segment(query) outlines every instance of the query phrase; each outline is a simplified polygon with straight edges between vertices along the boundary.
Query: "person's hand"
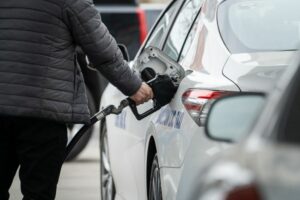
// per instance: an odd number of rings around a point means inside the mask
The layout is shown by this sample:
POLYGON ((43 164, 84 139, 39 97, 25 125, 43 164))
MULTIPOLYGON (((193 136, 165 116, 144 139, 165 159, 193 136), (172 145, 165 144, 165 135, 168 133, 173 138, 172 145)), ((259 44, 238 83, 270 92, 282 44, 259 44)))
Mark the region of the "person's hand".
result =
POLYGON ((135 100, 136 105, 139 105, 144 103, 152 99, 154 96, 153 92, 150 86, 147 84, 143 82, 141 86, 137 92, 129 98, 131 98, 134 102, 135 100))

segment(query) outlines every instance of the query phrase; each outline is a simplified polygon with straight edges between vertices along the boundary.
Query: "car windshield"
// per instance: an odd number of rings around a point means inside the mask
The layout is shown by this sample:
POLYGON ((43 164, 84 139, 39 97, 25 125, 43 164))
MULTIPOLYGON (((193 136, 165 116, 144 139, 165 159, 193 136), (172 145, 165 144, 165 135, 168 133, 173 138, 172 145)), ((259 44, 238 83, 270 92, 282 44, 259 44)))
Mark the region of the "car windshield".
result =
POLYGON ((220 32, 224 42, 231 53, 242 53, 264 51, 285 51, 294 50, 299 47, 300 37, 300 11, 299 13, 300 4, 300 0, 226 0, 219 6, 218 13, 218 21, 220 32))

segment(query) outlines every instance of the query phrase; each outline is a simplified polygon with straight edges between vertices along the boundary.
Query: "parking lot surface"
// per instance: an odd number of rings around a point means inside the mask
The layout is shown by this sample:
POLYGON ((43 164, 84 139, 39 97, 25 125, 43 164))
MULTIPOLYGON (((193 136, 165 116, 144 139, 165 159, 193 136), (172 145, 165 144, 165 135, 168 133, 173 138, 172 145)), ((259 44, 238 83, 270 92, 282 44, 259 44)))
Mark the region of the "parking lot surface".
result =
MULTIPOLYGON (((60 181, 58 187, 56 200, 100 200, 99 183, 100 185, 99 178, 100 177, 99 170, 99 161, 98 134, 94 135, 87 148, 82 153, 77 160, 73 162, 65 163, 62 169, 60 181)), ((23 199, 20 190, 20 183, 17 175, 16 177, 10 191, 11 197, 10 199, 14 200, 18 200, 23 199)))

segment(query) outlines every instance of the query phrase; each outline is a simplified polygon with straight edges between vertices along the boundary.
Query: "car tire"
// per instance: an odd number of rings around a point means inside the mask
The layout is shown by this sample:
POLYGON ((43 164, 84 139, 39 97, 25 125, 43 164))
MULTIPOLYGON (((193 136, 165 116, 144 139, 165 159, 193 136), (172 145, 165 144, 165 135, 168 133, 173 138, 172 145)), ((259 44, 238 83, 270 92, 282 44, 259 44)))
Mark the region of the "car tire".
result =
POLYGON ((100 192, 101 200, 114 200, 115 198, 116 191, 115 190, 115 186, 112 174, 109 156, 108 138, 107 135, 107 129, 105 121, 104 120, 102 127, 101 126, 100 139, 100 192))
MULTIPOLYGON (((92 133, 94 129, 92 126, 82 137, 74 147, 66 159, 66 161, 71 161, 75 159, 83 150, 87 145, 91 137, 92 133)), ((96 105, 92 95, 90 91, 87 88, 86 92, 88 100, 88 105, 91 115, 94 115, 97 111, 96 105)), ((68 137, 69 141, 71 140, 83 125, 81 124, 73 124, 71 125, 67 125, 68 137)))
POLYGON ((149 185, 149 200, 162 200, 161 180, 160 175, 160 169, 157 154, 154 157, 151 168, 151 173, 149 185))

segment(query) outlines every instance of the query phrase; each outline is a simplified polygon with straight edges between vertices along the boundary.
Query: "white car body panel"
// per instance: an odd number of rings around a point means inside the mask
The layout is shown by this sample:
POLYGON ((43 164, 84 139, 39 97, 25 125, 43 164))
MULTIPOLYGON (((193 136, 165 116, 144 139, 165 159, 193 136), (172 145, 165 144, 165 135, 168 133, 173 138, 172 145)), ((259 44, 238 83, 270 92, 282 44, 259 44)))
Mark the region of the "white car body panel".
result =
MULTIPOLYGON (((145 189, 147 188, 139 187, 145 182, 144 169, 144 149, 145 139, 142 131, 145 130, 146 125, 145 124, 146 120, 142 121, 137 121, 128 107, 119 116, 111 115, 106 118, 107 127, 112 128, 108 130, 108 135, 110 154, 110 160, 114 179, 118 193, 126 199, 145 199, 145 189), (135 122, 128 123, 131 119, 135 122), (123 124, 126 124, 125 130, 123 124)), ((126 97, 113 86, 110 84, 104 93, 111 93, 102 97, 106 97, 102 101, 104 107, 111 104, 118 105, 119 102, 126 97)))
POLYGON ((269 91, 273 87, 275 83, 283 73, 290 63, 290 61, 295 55, 295 51, 279 51, 277 52, 267 52, 240 54, 235 54, 231 55, 229 59, 224 68, 224 74, 237 84, 243 91, 253 91, 253 90, 262 92, 269 91))
POLYGON ((163 199, 175 199, 176 197, 175 195, 177 192, 179 180, 180 180, 181 168, 161 168, 160 172, 161 174, 161 179, 162 183, 161 185, 162 187, 163 199))

